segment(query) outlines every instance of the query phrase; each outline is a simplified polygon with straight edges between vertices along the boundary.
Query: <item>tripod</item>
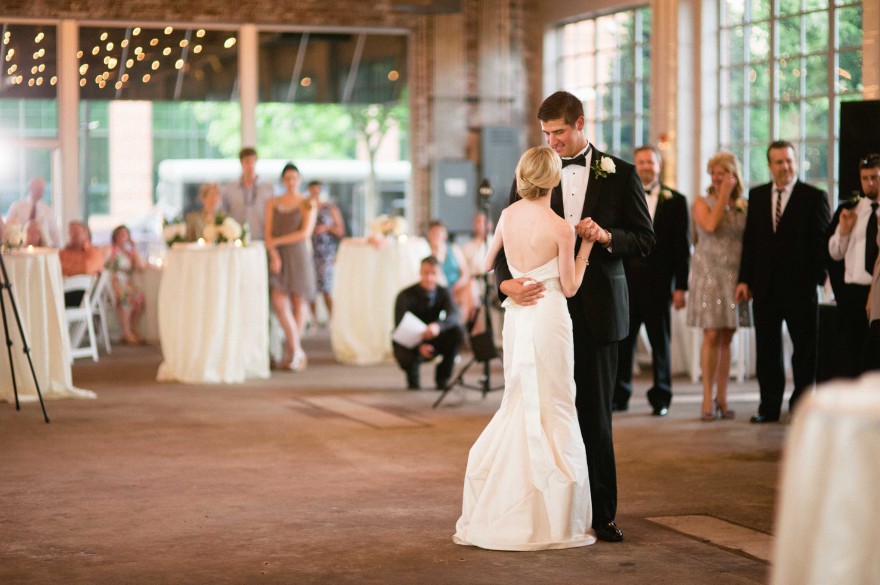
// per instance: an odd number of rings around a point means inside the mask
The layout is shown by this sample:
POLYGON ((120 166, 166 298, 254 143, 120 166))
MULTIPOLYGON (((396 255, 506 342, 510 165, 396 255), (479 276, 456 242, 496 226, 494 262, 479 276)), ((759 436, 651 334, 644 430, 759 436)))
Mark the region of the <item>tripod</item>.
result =
POLYGON ((463 367, 434 403, 432 408, 436 409, 455 385, 482 391, 483 399, 490 391, 504 388, 504 384, 492 387, 490 376, 490 361, 495 358, 502 359, 495 346, 490 313, 490 300, 491 289, 489 275, 483 274, 476 277, 483 280, 483 291, 480 309, 483 313, 485 324, 485 331, 475 335, 469 335, 473 352, 473 356, 463 367), (483 375, 480 380, 480 385, 467 384, 464 380, 464 375, 475 362, 481 362, 483 366, 483 375))
POLYGON ((49 423, 48 417, 31 356, 26 334, 23 327, 5 264, 2 254, 0 254, 0 275, 2 279, 0 283, 0 311, 2 318, 7 348, 9 364, 15 399, 16 411, 20 410, 20 405, 12 353, 12 347, 13 343, 10 334, 6 309, 5 297, 2 293, 2 288, 6 290, 18 328, 22 342, 23 350, 26 355, 39 399, 45 422, 49 423))

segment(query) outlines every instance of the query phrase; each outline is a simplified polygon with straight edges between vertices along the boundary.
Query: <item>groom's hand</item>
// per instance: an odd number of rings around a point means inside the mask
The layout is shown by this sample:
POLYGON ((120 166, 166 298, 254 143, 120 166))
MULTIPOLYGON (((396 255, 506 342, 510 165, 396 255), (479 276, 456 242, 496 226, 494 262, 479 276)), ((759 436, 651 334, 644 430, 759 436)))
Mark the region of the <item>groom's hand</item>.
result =
POLYGON ((527 277, 521 277, 516 279, 511 279, 503 281, 500 285, 501 292, 519 305, 524 306, 533 305, 537 303, 538 299, 542 298, 545 288, 542 283, 534 281, 527 277))
POLYGON ((609 240, 608 232, 597 223, 590 217, 588 217, 581 220, 576 226, 576 232, 581 238, 587 241, 597 242, 602 245, 606 244, 609 240))

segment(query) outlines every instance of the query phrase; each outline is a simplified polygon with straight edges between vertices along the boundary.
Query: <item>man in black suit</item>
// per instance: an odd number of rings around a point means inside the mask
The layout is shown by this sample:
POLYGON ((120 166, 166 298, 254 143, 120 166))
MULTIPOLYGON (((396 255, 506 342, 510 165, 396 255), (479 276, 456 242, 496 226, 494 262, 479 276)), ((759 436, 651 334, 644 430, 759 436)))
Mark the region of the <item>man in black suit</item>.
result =
POLYGON ((464 334, 460 321, 459 312, 448 289, 438 286, 439 261, 434 256, 428 256, 420 262, 420 281, 400 292, 397 297, 395 305, 395 322, 398 326, 407 311, 427 325, 420 343, 412 349, 393 341, 394 356, 399 365, 406 373, 409 390, 418 390, 420 386, 419 364, 439 354, 442 358, 435 371, 436 389, 444 389, 448 386, 454 364, 464 339, 464 334))
POLYGON ((679 310, 685 307, 690 255, 689 223, 686 198, 680 193, 660 183, 661 157, 658 149, 650 145, 635 148, 634 155, 635 166, 646 195, 647 204, 656 237, 656 244, 651 254, 644 258, 639 257, 625 258, 624 265, 628 284, 630 322, 629 335, 620 343, 617 378, 612 409, 618 411, 626 411, 632 392, 633 361, 640 327, 644 323, 652 351, 653 385, 646 394, 655 416, 666 416, 672 399, 670 338, 671 334, 671 305, 679 310))
POLYGON ((793 145, 786 141, 775 141, 768 147, 767 156, 773 181, 750 190, 748 213, 744 232, 740 270, 735 295, 737 303, 752 298, 757 347, 756 369, 760 392, 759 412, 750 419, 754 424, 779 421, 785 383, 782 347, 782 321, 786 322, 793 344, 792 366, 794 379, 794 389, 788 406, 791 412, 802 393, 814 385, 816 380, 818 334, 818 307, 817 286, 824 282, 829 206, 826 193, 797 179, 797 156, 793 145))
POLYGON ((857 378, 864 370, 869 356, 865 353, 867 349, 868 322, 865 308, 873 276, 874 265, 878 256, 878 218, 880 206, 880 155, 872 154, 860 160, 859 169, 863 197, 841 203, 835 214, 829 229, 828 250, 832 262, 829 266, 835 295, 842 345, 840 354, 842 375, 857 378))
MULTIPOLYGON (((551 193, 551 209, 575 226, 579 236, 599 243, 590 253, 590 267, 577 294, 567 301, 573 325, 576 396, 579 423, 586 448, 593 514, 593 526, 598 538, 608 541, 622 541, 624 535, 615 522, 617 499, 616 473, 611 424, 611 406, 617 369, 617 343, 629 333, 628 295, 622 257, 647 256, 654 244, 654 234, 640 180, 632 165, 592 148, 583 135, 584 120, 583 105, 575 95, 559 91, 544 100, 537 115, 547 143, 561 156, 563 164, 562 181, 551 193)), ((519 305, 533 305, 542 296, 543 285, 530 283, 527 278, 513 279, 502 250, 495 265, 500 297, 510 296, 519 305)), ((510 195, 510 204, 518 198, 515 180, 510 195)))

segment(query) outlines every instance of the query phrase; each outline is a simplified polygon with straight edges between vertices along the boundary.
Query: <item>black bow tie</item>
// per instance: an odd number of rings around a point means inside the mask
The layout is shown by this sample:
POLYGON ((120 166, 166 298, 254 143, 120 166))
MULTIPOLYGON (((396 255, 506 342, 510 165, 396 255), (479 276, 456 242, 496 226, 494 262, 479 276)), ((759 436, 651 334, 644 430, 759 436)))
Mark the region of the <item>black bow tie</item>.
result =
POLYGON ((572 158, 567 159, 563 158, 562 161, 562 168, 573 164, 585 167, 586 163, 586 152, 572 158))

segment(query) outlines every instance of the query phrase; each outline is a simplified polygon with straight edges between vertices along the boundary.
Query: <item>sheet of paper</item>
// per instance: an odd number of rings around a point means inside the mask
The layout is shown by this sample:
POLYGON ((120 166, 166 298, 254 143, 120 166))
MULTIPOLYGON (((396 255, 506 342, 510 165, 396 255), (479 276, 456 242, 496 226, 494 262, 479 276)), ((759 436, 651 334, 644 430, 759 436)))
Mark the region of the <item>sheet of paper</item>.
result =
POLYGON ((411 349, 416 347, 422 341, 422 335, 428 326, 412 313, 407 311, 394 331, 392 335, 392 340, 403 346, 411 349))

